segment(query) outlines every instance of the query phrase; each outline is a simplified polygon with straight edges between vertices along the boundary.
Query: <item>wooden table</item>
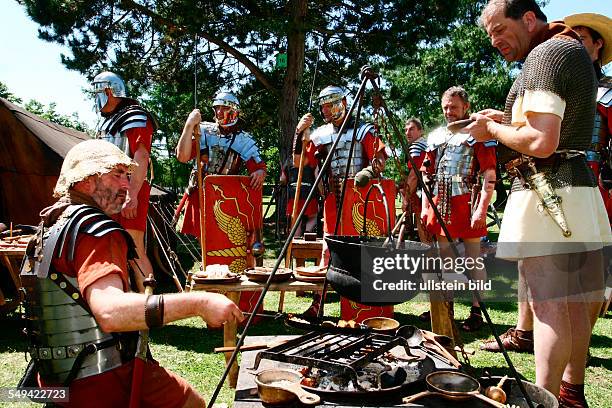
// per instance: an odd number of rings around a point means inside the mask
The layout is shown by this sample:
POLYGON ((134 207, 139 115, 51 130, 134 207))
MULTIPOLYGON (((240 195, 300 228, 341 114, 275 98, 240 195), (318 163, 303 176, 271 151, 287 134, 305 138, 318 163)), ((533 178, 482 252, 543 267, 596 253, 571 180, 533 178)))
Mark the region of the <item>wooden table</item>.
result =
MULTIPOLYGON (((249 281, 246 276, 242 276, 239 282, 227 284, 211 283, 202 284, 193 282, 190 290, 196 290, 213 291, 225 294, 230 299, 238 305, 240 292, 245 291, 261 291, 265 284, 249 281)), ((293 280, 277 283, 272 283, 268 291, 318 291, 322 290, 323 282, 317 283, 311 283, 293 280)), ((224 346, 231 347, 236 345, 238 327, 238 323, 226 323, 224 326, 224 346)), ((238 375, 238 366, 235 361, 228 375, 228 379, 230 387, 235 388, 237 383, 238 375)), ((231 352, 225 352, 226 363, 231 357, 231 352)))
POLYGON ((15 308, 22 300, 22 295, 19 289, 21 286, 21 282, 19 276, 19 270, 21 261, 25 253, 25 248, 0 248, 0 258, 2 263, 8 272, 12 286, 10 289, 15 291, 15 297, 8 300, 1 288, 0 289, 0 311, 11 310, 15 308))

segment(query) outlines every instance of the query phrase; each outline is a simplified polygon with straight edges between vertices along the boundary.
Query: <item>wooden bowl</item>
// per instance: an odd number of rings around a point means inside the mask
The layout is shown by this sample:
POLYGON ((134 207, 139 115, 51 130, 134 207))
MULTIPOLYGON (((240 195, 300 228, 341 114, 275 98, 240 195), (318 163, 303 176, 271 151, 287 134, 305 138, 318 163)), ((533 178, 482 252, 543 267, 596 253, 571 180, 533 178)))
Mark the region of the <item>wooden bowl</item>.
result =
POLYGON ((382 317, 374 317, 363 320, 362 324, 363 324, 374 331, 386 334, 393 334, 397 329, 400 325, 398 321, 394 319, 390 318, 382 317))

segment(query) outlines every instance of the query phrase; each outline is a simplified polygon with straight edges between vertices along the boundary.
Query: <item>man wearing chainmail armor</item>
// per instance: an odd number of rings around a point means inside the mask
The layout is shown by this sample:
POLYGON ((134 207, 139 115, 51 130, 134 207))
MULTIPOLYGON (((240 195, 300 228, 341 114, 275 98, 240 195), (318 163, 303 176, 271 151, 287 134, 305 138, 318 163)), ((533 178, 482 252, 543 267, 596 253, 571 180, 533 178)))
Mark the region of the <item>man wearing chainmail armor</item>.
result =
POLYGON ((611 241, 610 226, 597 182, 587 163, 585 152, 590 146, 596 107, 597 80, 591 59, 580 41, 578 34, 562 23, 546 23, 546 17, 534 0, 491 0, 482 12, 481 22, 492 42, 507 61, 523 61, 522 69, 508 93, 504 113, 490 109, 471 115, 474 122, 465 129, 477 140, 496 139, 500 144, 499 158, 513 178, 512 192, 506 206, 499 238, 497 257, 518 261, 519 273, 524 280, 529 298, 518 301, 528 301, 534 314, 534 348, 536 371, 536 383, 559 397, 561 407, 587 407, 584 391, 585 366, 591 331, 589 312, 592 299, 601 298, 603 282, 602 247, 611 241))

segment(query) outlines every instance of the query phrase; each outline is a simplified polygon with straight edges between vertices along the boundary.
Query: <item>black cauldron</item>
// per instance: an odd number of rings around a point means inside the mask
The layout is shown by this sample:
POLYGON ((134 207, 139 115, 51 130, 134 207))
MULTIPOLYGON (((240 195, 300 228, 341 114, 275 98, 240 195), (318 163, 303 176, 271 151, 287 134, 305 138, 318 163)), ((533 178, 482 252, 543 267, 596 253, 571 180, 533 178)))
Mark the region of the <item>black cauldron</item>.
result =
MULTIPOLYGON (((367 282, 372 278, 375 258, 394 258, 398 255, 413 257, 424 256, 430 250, 430 246, 421 242, 407 241, 400 243, 399 248, 396 248, 397 242, 382 237, 346 236, 325 236, 330 253, 330 265, 327 275, 327 280, 337 293, 349 299, 366 305, 375 306, 393 305, 402 303, 413 298, 418 294, 418 290, 401 292, 401 298, 382 296, 380 301, 373 302, 363 301, 362 296, 362 279, 367 282), (367 278, 361 274, 368 274, 367 278)), ((421 279, 421 270, 415 273, 402 275, 403 280, 415 282, 417 286, 421 279)))

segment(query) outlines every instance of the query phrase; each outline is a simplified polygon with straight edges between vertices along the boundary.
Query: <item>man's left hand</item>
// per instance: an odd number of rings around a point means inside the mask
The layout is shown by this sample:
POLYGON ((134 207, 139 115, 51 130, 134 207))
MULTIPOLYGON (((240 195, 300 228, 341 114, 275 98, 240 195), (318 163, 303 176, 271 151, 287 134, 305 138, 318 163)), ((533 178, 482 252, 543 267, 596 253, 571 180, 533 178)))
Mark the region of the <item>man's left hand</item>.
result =
POLYGON ((264 170, 260 169, 251 174, 251 182, 250 187, 254 189, 258 189, 262 188, 263 184, 266 174, 264 170))
POLYGON ((470 117, 474 122, 469 125, 465 127, 463 131, 469 133, 477 142, 482 142, 493 139, 489 126, 494 123, 494 120, 487 116, 477 113, 473 113, 470 117))
POLYGON ((128 190, 126 200, 123 205, 121 213, 122 216, 127 219, 133 219, 137 217, 138 201, 137 194, 131 194, 128 190))
POLYGON ((479 208, 477 208, 471 218, 471 228, 474 229, 478 229, 485 228, 486 226, 486 215, 487 215, 486 211, 479 208))

